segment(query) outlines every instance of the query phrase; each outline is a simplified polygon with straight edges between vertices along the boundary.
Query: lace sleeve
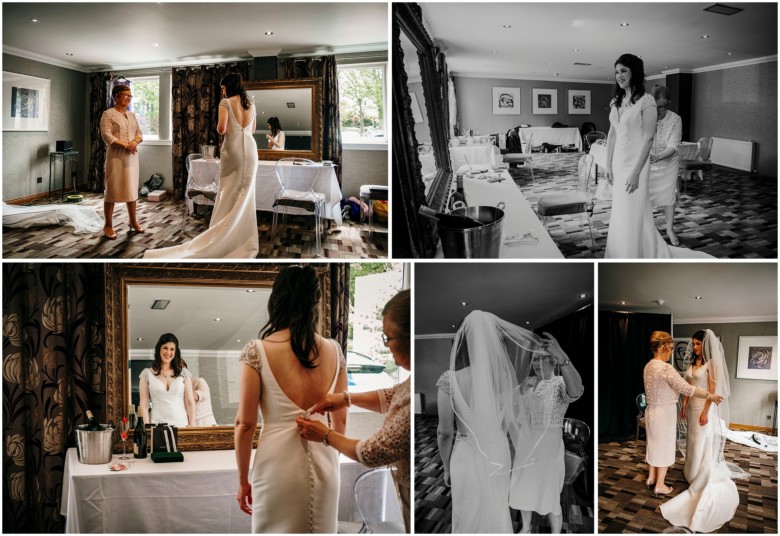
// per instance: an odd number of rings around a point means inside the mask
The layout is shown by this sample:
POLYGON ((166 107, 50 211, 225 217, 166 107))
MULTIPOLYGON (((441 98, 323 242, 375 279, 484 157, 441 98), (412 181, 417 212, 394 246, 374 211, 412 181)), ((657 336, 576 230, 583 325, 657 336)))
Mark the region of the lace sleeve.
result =
POLYGON ((450 371, 448 370, 443 372, 437 382, 437 387, 446 393, 451 395, 450 376, 450 371))
POLYGON ((564 403, 569 404, 579 400, 584 393, 584 384, 582 391, 575 398, 569 395, 565 381, 561 375, 557 377, 560 378, 559 385, 559 397, 564 403))
POLYGON ((359 441, 356 448, 358 460, 368 467, 375 467, 390 464, 408 458, 410 450, 410 398, 408 388, 403 391, 403 395, 395 396, 382 426, 375 434, 368 439, 359 441))
POLYGON ((380 403, 380 409, 379 413, 384 414, 388 412, 392 404, 392 401, 398 386, 396 385, 391 388, 387 389, 380 389, 376 391, 378 395, 380 403))
POLYGON ((102 113, 100 124, 100 129, 101 137, 108 147, 117 139, 113 134, 112 129, 112 124, 113 122, 110 116, 110 110, 107 110, 102 113))
POLYGON ((228 109, 230 108, 230 104, 228 99, 227 98, 223 98, 219 103, 219 106, 224 108, 228 109))
POLYGON ((139 375, 139 379, 145 380, 145 381, 149 382, 150 369, 148 368, 144 368, 139 375))
POLYGON ((672 366, 667 364, 668 365, 663 367, 663 378, 674 391, 680 394, 690 397, 694 395, 696 387, 686 382, 676 371, 672 366))
POLYGON ((669 140, 666 147, 675 147, 675 149, 678 147, 682 140, 682 120, 676 113, 673 117, 674 120, 670 130, 669 140))
POLYGON ((656 115, 657 111, 656 107, 657 108, 655 100, 649 93, 645 93, 641 99, 640 106, 640 113, 644 114, 645 109, 652 108, 651 112, 656 115))
POLYGON ((331 340, 336 348, 337 356, 338 361, 340 370, 343 370, 347 368, 347 361, 340 344, 334 339, 331 340))
POLYGON ((262 367, 261 359, 260 355, 262 342, 258 340, 254 340, 245 345, 239 358, 239 361, 253 368, 259 373, 262 367))

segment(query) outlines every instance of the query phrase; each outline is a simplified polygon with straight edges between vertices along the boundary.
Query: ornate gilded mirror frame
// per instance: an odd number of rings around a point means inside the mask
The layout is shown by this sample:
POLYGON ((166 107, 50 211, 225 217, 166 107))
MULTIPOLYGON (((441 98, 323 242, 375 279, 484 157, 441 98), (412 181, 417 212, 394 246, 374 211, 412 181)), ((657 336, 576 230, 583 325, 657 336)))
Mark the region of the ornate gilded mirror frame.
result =
MULTIPOLYGON (((289 89, 303 89, 310 88, 312 92, 312 125, 311 150, 279 151, 258 148, 258 160, 277 160, 288 157, 298 157, 318 161, 322 160, 323 148, 323 107, 322 78, 302 78, 294 79, 245 82, 246 91, 289 89)), ((258 125, 262 131, 263 126, 258 125)))
MULTIPOLYGON (((130 402, 130 394, 128 390, 128 364, 129 346, 127 338, 128 328, 128 286, 135 285, 207 286, 253 288, 271 288, 283 264, 120 264, 108 263, 105 269, 106 350, 105 365, 106 422, 115 422, 121 419, 130 402)), ((181 451, 234 449, 234 426, 179 428, 179 447, 181 451)), ((330 334, 330 274, 328 266, 313 264, 319 275, 323 298, 321 333, 330 334)))
POLYGON ((424 204, 440 212, 447 201, 452 175, 449 147, 447 67, 444 56, 435 46, 423 24, 421 7, 414 3, 393 3, 392 51, 393 55, 393 205, 394 209, 393 228, 393 251, 395 257, 433 257, 438 243, 438 231, 434 222, 418 215, 419 207, 424 204), (424 98, 437 172, 426 197, 419 158, 408 86, 408 78, 404 68, 404 58, 400 37, 401 31, 417 49, 424 98))

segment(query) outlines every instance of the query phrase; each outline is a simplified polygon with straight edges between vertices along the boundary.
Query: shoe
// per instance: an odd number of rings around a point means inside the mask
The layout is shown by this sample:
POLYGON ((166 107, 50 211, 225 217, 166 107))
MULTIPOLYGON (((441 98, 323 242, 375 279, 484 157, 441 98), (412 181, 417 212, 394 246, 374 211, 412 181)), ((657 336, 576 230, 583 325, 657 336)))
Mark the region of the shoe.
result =
POLYGON ((114 240, 117 239, 117 235, 113 229, 109 227, 105 227, 103 230, 104 237, 110 240, 114 240))
POLYGON ((653 489, 653 495, 656 497, 661 497, 669 495, 673 492, 673 488, 671 487, 667 487, 665 491, 658 491, 661 489, 657 487, 653 489))
POLYGON ((655 486, 655 482, 651 482, 648 480, 645 482, 645 486, 648 488, 653 488, 655 486))
POLYGON ((675 246, 675 247, 680 245, 680 242, 678 238, 675 234, 667 232, 667 234, 669 237, 670 241, 670 245, 675 246))
POLYGON ((137 224, 132 225, 130 230, 134 232, 141 233, 141 234, 145 233, 145 229, 140 226, 140 225, 136 223, 137 224))

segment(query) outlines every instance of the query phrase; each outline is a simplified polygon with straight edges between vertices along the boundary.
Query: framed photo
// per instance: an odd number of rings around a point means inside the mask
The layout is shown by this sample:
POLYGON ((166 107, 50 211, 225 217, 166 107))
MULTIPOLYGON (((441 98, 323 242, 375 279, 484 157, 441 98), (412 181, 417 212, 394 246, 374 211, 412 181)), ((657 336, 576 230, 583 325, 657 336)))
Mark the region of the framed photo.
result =
POLYGON ((739 340, 738 359, 736 377, 744 379, 771 380, 777 380, 777 336, 740 336, 739 340))
POLYGON ((678 373, 683 376, 688 365, 685 361, 686 354, 691 338, 689 337, 682 338, 674 338, 674 346, 672 355, 670 362, 678 373))
POLYGON ((2 109, 3 117, 2 122, 4 131, 48 131, 49 123, 50 80, 9 72, 3 72, 2 95, 3 100, 2 109))
POLYGON ((568 113, 575 115, 591 115, 591 90, 568 90, 568 113))
POLYGON ((520 115, 520 88, 504 87, 492 87, 492 106, 494 115, 520 115))
POLYGON ((415 123, 423 123, 424 121, 420 107, 415 93, 410 91, 411 103, 411 107, 413 118, 415 123))
POLYGON ((532 113, 536 115, 543 114, 558 114, 557 105, 557 89, 533 89, 533 108, 532 113))

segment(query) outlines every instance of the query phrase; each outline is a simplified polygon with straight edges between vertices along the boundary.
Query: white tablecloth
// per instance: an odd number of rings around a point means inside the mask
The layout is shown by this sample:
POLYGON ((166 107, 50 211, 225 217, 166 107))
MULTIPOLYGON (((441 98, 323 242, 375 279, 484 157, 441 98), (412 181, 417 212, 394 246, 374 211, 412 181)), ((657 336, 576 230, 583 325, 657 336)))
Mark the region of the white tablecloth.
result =
MULTIPOLYGON (((318 166, 319 176, 314 190, 325 195, 325 212, 324 217, 335 221, 338 225, 342 225, 342 220, 340 203, 342 195, 334 167, 326 166, 318 166)), ((256 175, 256 210, 273 211, 274 194, 281 188, 275 172, 276 162, 259 160, 256 175)), ((201 159, 192 161, 192 173, 208 177, 215 173, 218 178, 219 172, 219 159, 209 160, 201 159)), ((293 214, 307 214, 301 209, 288 207, 288 213, 293 214)))
MULTIPOLYGON (((66 516, 66 533, 251 533, 251 517, 240 510, 236 500, 237 472, 234 450, 184 452, 184 462, 156 464, 149 459, 134 460, 129 471, 110 472, 107 465, 86 465, 78 462, 76 449, 69 449, 66 457, 60 515, 66 516)), ((339 520, 349 521, 358 519, 352 491, 356 478, 369 469, 341 455, 341 491, 339 501, 339 520)), ((397 501, 391 481, 383 490, 377 490, 376 497, 383 497, 392 508, 397 501)))
POLYGON ((531 152, 525 145, 533 133, 533 146, 539 146, 543 143, 548 143, 554 145, 575 145, 578 150, 582 151, 582 140, 578 128, 570 127, 563 128, 541 127, 530 127, 526 128, 519 128, 518 131, 524 152, 531 152))
MULTIPOLYGON (((563 258, 562 254, 538 218, 532 208, 506 170, 502 170, 500 174, 505 180, 501 182, 489 183, 485 180, 464 178, 464 188, 469 206, 487 205, 495 206, 502 201, 506 203, 505 214, 502 226, 502 232, 504 236, 531 231, 539 239, 537 244, 516 244, 510 245, 502 243, 498 258, 563 258)), ((443 258, 442 248, 440 243, 435 257, 443 258)))
POLYGON ((503 161, 502 157, 496 146, 491 144, 487 145, 468 145, 464 146, 450 147, 451 169, 456 170, 465 165, 469 165, 475 168, 486 167, 492 168, 503 161))

